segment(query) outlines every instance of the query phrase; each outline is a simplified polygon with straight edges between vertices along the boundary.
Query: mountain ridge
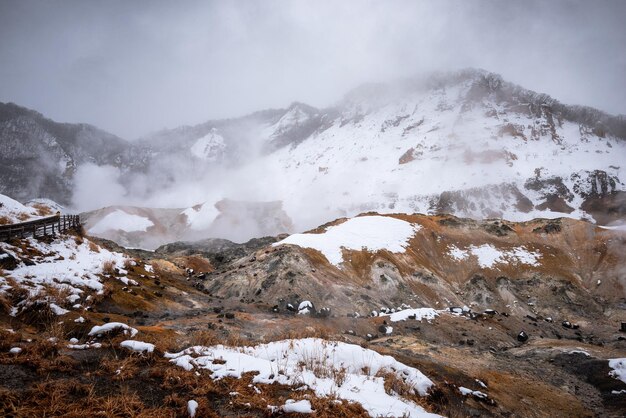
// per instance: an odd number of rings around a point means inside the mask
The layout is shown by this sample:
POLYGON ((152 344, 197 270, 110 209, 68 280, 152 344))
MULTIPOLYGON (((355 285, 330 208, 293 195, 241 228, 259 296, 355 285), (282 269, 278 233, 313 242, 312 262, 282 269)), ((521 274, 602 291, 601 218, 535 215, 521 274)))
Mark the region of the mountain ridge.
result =
POLYGON ((73 203, 76 168, 83 164, 115 166, 128 201, 123 204, 157 207, 190 207, 205 201, 209 206, 225 198, 249 201, 284 200, 286 208, 294 220, 299 231, 339 216, 348 216, 368 210, 434 213, 448 212, 469 217, 541 217, 553 212, 611 222, 626 215, 621 157, 626 154, 626 123, 623 116, 614 116, 590 107, 565 105, 548 95, 527 90, 485 70, 466 69, 460 71, 361 86, 348 92, 337 105, 319 109, 297 101, 282 109, 270 109, 235 118, 211 121, 157 132, 129 142, 88 125, 56 124, 35 111, 15 118, 16 110, 27 111, 15 105, 0 107, 0 149, 3 157, 10 156, 11 145, 19 136, 27 138, 30 148, 47 157, 27 155, 16 164, 5 164, 0 173, 1 193, 23 200, 35 197, 47 197, 69 206, 73 203), (306 206, 315 220, 302 215, 306 206), (329 198, 326 203, 316 196, 321 194, 329 198), (438 173, 438 181, 432 182, 432 173, 438 173), (183 190, 195 190, 192 197, 183 190), (559 155, 559 164, 550 162, 559 155))

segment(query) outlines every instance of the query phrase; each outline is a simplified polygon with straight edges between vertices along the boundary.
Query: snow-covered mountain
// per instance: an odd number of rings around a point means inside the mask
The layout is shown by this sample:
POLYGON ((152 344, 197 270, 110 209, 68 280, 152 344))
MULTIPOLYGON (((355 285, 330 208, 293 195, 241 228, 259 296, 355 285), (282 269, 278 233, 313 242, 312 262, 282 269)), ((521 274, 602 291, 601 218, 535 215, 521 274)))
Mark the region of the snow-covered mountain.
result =
POLYGON ((2 193, 20 199, 45 196, 67 205, 75 167, 85 162, 118 167, 119 181, 126 191, 127 202, 110 202, 140 206, 185 208, 206 202, 208 208, 224 198, 245 201, 281 201, 296 230, 303 230, 341 216, 351 216, 365 211, 438 213, 445 212, 467 217, 501 217, 516 220, 567 215, 608 224, 626 215, 626 188, 622 166, 626 156, 626 121, 624 116, 611 116, 592 108, 565 105, 546 95, 527 90, 486 71, 472 69, 391 83, 362 86, 346 95, 336 106, 320 110, 298 102, 286 108, 262 111, 241 118, 213 121, 154 133, 129 143, 85 125, 57 124, 13 105, 5 105, 0 123, 2 159, 7 162, 0 170, 2 193))
POLYGON ((622 164, 626 156, 626 121, 623 116, 613 117, 591 108, 565 105, 546 95, 533 92, 506 82, 498 75, 480 70, 465 70, 395 83, 364 86, 349 93, 338 106, 327 109, 315 109, 297 102, 281 112, 264 113, 264 117, 248 118, 246 125, 240 124, 241 135, 232 140, 233 120, 227 129, 211 123, 178 131, 187 134, 194 128, 199 142, 208 135, 212 138, 223 132, 222 158, 212 160, 230 165, 229 175, 207 193, 207 199, 230 196, 253 178, 256 187, 242 187, 247 198, 282 200, 287 212, 302 230, 337 216, 350 216, 364 211, 437 213, 446 212, 474 218, 501 217, 516 220, 565 215, 608 223, 626 214, 626 198, 622 164), (248 159, 234 148, 260 149, 260 155, 250 151, 255 158, 248 159))

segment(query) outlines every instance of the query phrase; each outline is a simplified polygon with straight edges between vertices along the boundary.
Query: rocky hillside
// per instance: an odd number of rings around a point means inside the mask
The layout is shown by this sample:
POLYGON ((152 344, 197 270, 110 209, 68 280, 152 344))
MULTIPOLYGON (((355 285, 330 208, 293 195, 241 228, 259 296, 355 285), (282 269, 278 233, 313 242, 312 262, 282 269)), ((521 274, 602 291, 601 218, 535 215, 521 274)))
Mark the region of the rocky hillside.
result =
POLYGON ((383 306, 391 308, 406 304, 430 307, 468 306, 477 311, 489 309, 516 314, 579 320, 603 319, 625 320, 619 309, 626 301, 626 280, 624 266, 625 241, 624 228, 607 229, 584 222, 565 218, 517 223, 495 220, 481 222, 449 216, 397 215, 381 216, 376 214, 335 221, 306 234, 296 234, 274 244, 271 249, 260 249, 250 256, 233 261, 230 270, 217 270, 204 285, 211 294, 275 304, 284 309, 289 304, 296 306, 303 300, 310 300, 318 307, 329 307, 343 315, 356 312, 367 315, 383 306))
POLYGON ((0 192, 19 200, 26 200, 34 198, 49 198, 65 205, 70 205, 74 184, 73 177, 77 168, 82 164, 111 165, 126 171, 142 168, 146 163, 146 155, 144 151, 113 135, 87 124, 72 124, 55 122, 34 111, 9 103, 0 103, 0 192))
POLYGON ((169 244, 154 252, 123 249, 110 242, 74 234, 0 242, 0 411, 7 416, 89 415, 186 416, 262 416, 311 412, 320 417, 412 416, 554 417, 621 416, 626 404, 626 336, 620 330, 626 300, 624 276, 626 233, 621 227, 601 227, 573 219, 539 220, 526 222, 478 221, 447 216, 367 214, 354 218, 342 218, 306 233, 235 244, 222 240, 169 244))

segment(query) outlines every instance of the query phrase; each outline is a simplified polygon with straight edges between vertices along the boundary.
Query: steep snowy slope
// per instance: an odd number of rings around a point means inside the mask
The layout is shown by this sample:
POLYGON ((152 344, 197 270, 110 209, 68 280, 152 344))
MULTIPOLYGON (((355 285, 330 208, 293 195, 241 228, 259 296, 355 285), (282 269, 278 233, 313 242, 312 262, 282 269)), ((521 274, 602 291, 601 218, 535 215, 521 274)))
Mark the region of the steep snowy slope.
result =
MULTIPOLYGON (((621 163, 626 156, 626 122, 622 116, 613 117, 591 108, 564 105, 544 94, 536 93, 506 82, 496 74, 473 69, 388 84, 362 86, 350 93, 334 108, 316 109, 301 103, 294 103, 286 109, 262 112, 243 118, 219 121, 163 132, 142 140, 156 148, 167 138, 170 159, 177 155, 189 161, 170 176, 184 178, 187 186, 199 181, 197 201, 185 203, 216 202, 224 198, 261 201, 280 200, 299 230, 307 229, 338 216, 350 216, 364 211, 395 212, 451 213, 475 218, 500 217, 516 220, 567 215, 576 218, 587 218, 606 224, 626 215, 626 197, 621 163), (190 154, 198 155, 204 161, 196 162, 190 154)), ((170 195, 190 197, 176 186, 168 185, 170 195)))
MULTIPOLYGON (((574 217, 592 217, 588 212, 613 212, 616 217, 625 213, 622 165, 626 155, 623 119, 607 117, 592 109, 565 107, 547 96, 533 93, 503 82, 499 76, 481 71, 469 70, 420 83, 373 87, 355 92, 337 109, 326 113, 322 118, 332 119, 305 140, 300 140, 268 156, 263 166, 279 166, 281 190, 276 190, 276 199, 286 195, 285 206, 290 214, 301 209, 300 202, 306 202, 309 209, 321 211, 338 209, 349 215, 366 210, 389 212, 448 212, 471 217, 502 217, 514 220, 565 214, 574 217), (606 200, 606 208, 597 201, 606 200)), ((610 218, 601 213, 599 217, 605 222, 610 218)))

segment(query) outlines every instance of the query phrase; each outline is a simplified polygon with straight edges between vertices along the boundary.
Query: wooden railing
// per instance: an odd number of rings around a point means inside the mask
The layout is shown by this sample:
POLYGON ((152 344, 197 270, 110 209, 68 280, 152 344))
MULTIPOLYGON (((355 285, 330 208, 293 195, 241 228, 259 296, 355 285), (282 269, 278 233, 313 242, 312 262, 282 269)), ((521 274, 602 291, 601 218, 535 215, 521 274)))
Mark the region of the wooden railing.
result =
POLYGON ((55 216, 43 218, 16 224, 4 225, 0 225, 0 240, 7 240, 16 237, 22 238, 30 236, 36 237, 52 235, 72 229, 78 229, 81 225, 79 215, 55 215, 55 216))

